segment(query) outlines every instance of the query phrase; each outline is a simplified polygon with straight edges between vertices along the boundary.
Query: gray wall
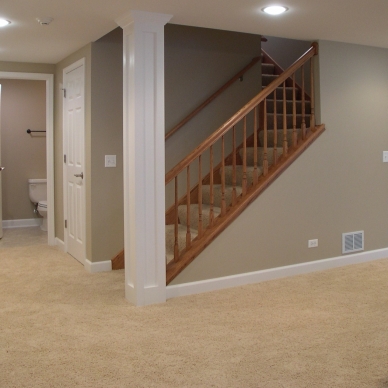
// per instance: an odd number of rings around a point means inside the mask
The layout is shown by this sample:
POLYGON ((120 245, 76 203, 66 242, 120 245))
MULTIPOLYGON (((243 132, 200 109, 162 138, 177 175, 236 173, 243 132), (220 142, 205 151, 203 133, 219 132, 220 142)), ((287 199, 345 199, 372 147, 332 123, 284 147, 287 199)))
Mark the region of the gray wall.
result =
MULTIPOLYGON (((201 28, 167 24, 165 28, 165 116, 166 132, 168 132, 244 67, 249 64, 254 57, 260 56, 261 48, 261 37, 257 35, 201 28)), ((166 141, 166 172, 171 169, 261 90, 261 63, 259 62, 244 75, 243 82, 236 82, 175 134, 166 141)), ((166 186, 166 206, 171 205, 173 196, 173 184, 166 186)), ((215 163, 220 160, 221 147, 219 143, 215 149, 215 163)), ((204 175, 210 170, 206 154, 203 163, 203 169, 204 175)), ((191 167, 191 177, 197 177, 197 162, 191 167)), ((181 193, 184 189, 185 176, 180 176, 181 193)), ((232 148, 227 146, 226 155, 232 148)), ((193 183, 198 180, 193 179, 193 183)))
POLYGON ((28 183, 28 178, 46 178, 46 137, 44 133, 26 134, 28 128, 35 130, 46 130, 46 81, 38 81, 5 79, 0 80, 2 96, 1 117, 1 162, 6 168, 2 173, 2 198, 3 220, 31 219, 37 217, 33 212, 34 207, 29 198, 28 183))
POLYGON ((388 138, 385 126, 388 109, 388 50, 363 46, 321 41, 319 58, 321 117, 327 128, 323 135, 229 227, 184 271, 174 280, 174 284, 247 272, 340 256, 342 232, 365 230, 365 251, 387 248, 388 243, 388 164, 382 164, 382 151, 388 149, 388 138), (319 248, 307 249, 307 240, 319 238, 319 248))
POLYGON ((92 76, 91 83, 92 87, 91 112, 91 209, 92 261, 98 261, 110 260, 124 248, 123 190, 123 59, 123 33, 121 28, 117 28, 99 40, 92 44, 92 76), (105 155, 116 155, 117 168, 111 168, 104 167, 105 155))
POLYGON ((55 82, 55 154, 56 166, 55 170, 56 222, 56 237, 64 240, 63 193, 63 138, 62 109, 63 99, 62 95, 63 69, 81 58, 86 58, 86 79, 85 130, 85 170, 86 202, 86 249, 87 259, 93 262, 110 260, 123 249, 123 163, 122 159, 123 117, 123 109, 122 30, 118 28, 97 41, 86 46, 57 64, 55 82), (104 168, 105 155, 116 155, 117 168, 104 168))
MULTIPOLYGON (((312 42, 308 41, 289 39, 276 37, 266 36, 268 42, 263 42, 262 45, 263 50, 272 57, 279 66, 285 70, 304 54, 311 46, 312 42)), ((311 89, 309 76, 310 72, 310 63, 308 62, 304 65, 305 73, 305 90, 309 96, 311 94, 311 89)), ((302 87, 302 81, 301 70, 296 71, 296 82, 302 87)))
POLYGON ((33 73, 54 74, 55 72, 55 64, 34 63, 20 62, 16 62, 0 61, 0 71, 9 72, 20 72, 33 73))
POLYGON ((267 42, 262 42, 262 47, 264 51, 268 54, 285 70, 301 56, 311 47, 311 41, 306 41, 290 39, 268 36, 264 36, 267 38, 267 42))

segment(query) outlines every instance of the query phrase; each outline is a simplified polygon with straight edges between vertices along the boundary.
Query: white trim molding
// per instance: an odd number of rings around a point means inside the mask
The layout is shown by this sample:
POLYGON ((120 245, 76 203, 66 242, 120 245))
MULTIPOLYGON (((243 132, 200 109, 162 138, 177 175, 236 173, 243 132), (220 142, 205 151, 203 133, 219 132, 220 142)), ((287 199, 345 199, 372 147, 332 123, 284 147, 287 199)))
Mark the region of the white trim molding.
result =
POLYGON ((65 246, 64 241, 60 240, 57 236, 55 239, 55 244, 61 251, 65 252, 65 246))
POLYGON ((0 72, 0 78, 5 79, 39 80, 46 81, 46 146, 47 190, 47 206, 48 210, 47 215, 48 244, 51 245, 55 245, 55 229, 54 194, 54 116, 54 75, 52 74, 31 73, 17 72, 0 72))
MULTIPOLYGON (((86 236, 86 226, 85 222, 86 218, 86 187, 88 180, 86 172, 86 152, 85 147, 86 111, 85 113, 86 105, 86 59, 83 57, 63 69, 62 73, 63 75, 63 81, 62 88, 66 89, 67 85, 68 74, 78 68, 82 67, 83 75, 82 91, 83 95, 83 113, 82 121, 83 119, 82 145, 79 146, 84 148, 82 150, 83 155, 84 177, 82 178, 83 190, 81 190, 81 200, 83 208, 82 213, 83 222, 80 222, 83 236, 86 236)), ((65 113, 67 110, 68 99, 64 98, 62 94, 62 126, 63 154, 68 154, 68 130, 66 122, 67 116, 65 113)), ((62 163, 63 181, 63 209, 64 219, 68 221, 68 189, 67 191, 68 183, 68 163, 62 163)), ((74 255, 75 259, 79 261, 80 263, 85 265, 86 256, 86 242, 83 238, 83 245, 77 255, 74 255)), ((69 253, 69 248, 68 244, 69 236, 69 229, 64 228, 64 251, 69 253)), ((75 222, 75 220, 71 220, 70 222, 75 222)))
POLYGON ((91 273, 105 272, 112 271, 112 264, 111 260, 107 261, 97 262, 92 262, 85 258, 85 262, 84 266, 85 270, 91 273))
POLYGON ((212 279, 176 285, 167 286, 167 299, 213 291, 246 285, 293 276, 345 266, 354 264, 358 264, 380 259, 388 258, 388 248, 326 259, 298 264, 276 268, 212 279))
POLYGON ((42 223, 42 218, 34 218, 30 219, 26 219, 8 220, 3 220, 2 223, 2 227, 6 229, 7 228, 16 228, 29 227, 33 227, 40 226, 42 223))
POLYGON ((164 25, 171 19, 171 15, 137 11, 132 11, 116 21, 123 30, 124 71, 123 78, 123 110, 124 115, 123 126, 124 176, 124 239, 125 261, 125 294, 127 300, 137 306, 166 302, 165 239, 165 169, 164 82, 164 25))

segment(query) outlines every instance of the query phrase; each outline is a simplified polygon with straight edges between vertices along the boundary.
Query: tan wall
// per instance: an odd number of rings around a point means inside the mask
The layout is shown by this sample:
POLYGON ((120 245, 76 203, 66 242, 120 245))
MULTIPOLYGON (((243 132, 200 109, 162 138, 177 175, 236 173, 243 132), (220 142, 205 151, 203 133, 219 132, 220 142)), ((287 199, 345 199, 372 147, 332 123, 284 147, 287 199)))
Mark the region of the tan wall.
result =
POLYGON ((62 240, 64 239, 63 195, 63 140, 62 115, 63 94, 61 89, 63 82, 63 69, 80 59, 85 58, 86 62, 85 117, 86 121, 85 134, 85 155, 86 217, 86 239, 87 259, 93 262, 110 260, 124 247, 123 206, 123 150, 122 146, 123 130, 123 109, 122 30, 118 28, 99 40, 86 46, 57 64, 55 82, 55 156, 56 164, 55 168, 56 226, 56 236, 62 240), (117 168, 104 168, 105 155, 116 155, 117 168))
POLYGON ((267 42, 262 42, 262 46, 263 50, 273 58, 284 69, 286 69, 302 55, 309 49, 311 45, 311 41, 306 41, 282 38, 269 36, 264 36, 267 38, 267 42))
POLYGON ((92 70, 91 129, 91 212, 92 254, 91 258, 92 262, 109 260, 124 248, 123 185, 123 53, 123 33, 121 28, 118 28, 92 44, 92 70), (116 155, 117 168, 105 168, 105 155, 116 155))
MULTIPOLYGON (((170 130, 250 62, 255 57, 260 56, 261 37, 257 35, 209 29, 168 24, 165 28, 165 119, 166 133, 170 130)), ((248 72, 244 76, 243 82, 236 82, 175 134, 166 141, 166 172, 173 167, 261 90, 261 63, 259 62, 248 72)), ((171 204, 174 190, 172 184, 166 187, 166 206, 171 204)), ((217 145, 214 150, 216 163, 220 160, 221 146, 217 145)), ((203 172, 208 173, 208 155, 205 155, 203 161, 203 172)), ((192 177, 197 177, 197 164, 191 169, 192 177)), ((187 178, 183 177, 178 182, 184 183, 187 178)), ((226 148, 227 154, 231 148, 227 143, 226 148)), ((230 143, 231 137, 225 140, 230 143)))
MULTIPOLYGON (((60 240, 64 241, 64 214, 63 191, 63 93, 63 70, 80 59, 85 58, 85 156, 85 169, 84 173, 86 177, 91 177, 91 74, 91 44, 88 45, 69 56, 56 65, 54 93, 54 144, 55 166, 55 234, 60 240)), ((91 236, 91 186, 90 179, 85 179, 86 193, 86 252, 88 260, 91 256, 92 249, 91 236)))
POLYGON ((0 61, 0 71, 9 72, 17 72, 32 73, 55 74, 55 65, 53 64, 30 63, 17 62, 0 61))
MULTIPOLYGON (((304 54, 311 46, 312 42, 308 41, 297 40, 266 36, 267 42, 262 42, 262 47, 266 53, 270 55, 280 67, 285 70, 304 54)), ((309 62, 305 64, 305 90, 309 96, 311 93, 309 76, 306 75, 310 73, 310 66, 309 62)), ((302 87, 302 82, 301 71, 299 70, 296 74, 296 82, 302 87)))
POLYGON ((29 198, 28 183, 28 178, 46 178, 46 135, 41 133, 29 134, 25 133, 27 129, 38 130, 46 130, 46 81, 38 81, 3 79, 0 80, 2 96, 1 135, 1 162, 6 168, 2 173, 2 198, 3 220, 29 219, 37 216, 33 212, 34 207, 29 198))
POLYGON ((247 272, 340 256, 342 233, 365 230, 365 251, 385 248, 388 244, 388 199, 388 164, 382 163, 382 151, 388 149, 388 139, 385 125, 388 99, 388 74, 386 70, 388 61, 388 50, 363 46, 321 41, 320 46, 320 87, 321 117, 327 128, 324 134, 219 237, 184 271, 175 279, 174 284, 247 272), (319 238, 319 248, 307 249, 307 240, 319 238))
MULTIPOLYGON (((170 130, 246 65, 255 57, 260 56, 261 37, 257 35, 209 29, 168 24, 165 28, 165 119, 166 133, 170 130)), ((261 68, 259 63, 244 76, 243 82, 236 82, 218 98, 209 105, 197 116, 166 141, 166 169, 169 170, 229 118, 233 114, 261 90, 261 68)))

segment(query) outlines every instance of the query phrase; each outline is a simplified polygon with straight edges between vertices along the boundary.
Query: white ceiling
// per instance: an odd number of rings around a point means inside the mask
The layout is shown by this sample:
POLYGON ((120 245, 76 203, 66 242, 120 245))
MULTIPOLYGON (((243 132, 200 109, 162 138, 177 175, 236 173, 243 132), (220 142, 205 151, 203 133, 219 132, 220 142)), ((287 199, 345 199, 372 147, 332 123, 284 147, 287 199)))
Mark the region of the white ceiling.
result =
POLYGON ((0 16, 12 21, 11 26, 0 29, 0 61, 55 63, 88 43, 98 39, 116 27, 115 19, 132 9, 172 14, 171 23, 252 33, 273 36, 306 40, 322 39, 375 46, 388 48, 388 0, 281 0, 274 2, 287 6, 290 10, 281 16, 271 17, 261 12, 261 8, 272 3, 271 0, 106 0, 1 0, 0 5, 0 16), (48 26, 42 26, 36 21, 36 17, 51 17, 55 20, 48 26))

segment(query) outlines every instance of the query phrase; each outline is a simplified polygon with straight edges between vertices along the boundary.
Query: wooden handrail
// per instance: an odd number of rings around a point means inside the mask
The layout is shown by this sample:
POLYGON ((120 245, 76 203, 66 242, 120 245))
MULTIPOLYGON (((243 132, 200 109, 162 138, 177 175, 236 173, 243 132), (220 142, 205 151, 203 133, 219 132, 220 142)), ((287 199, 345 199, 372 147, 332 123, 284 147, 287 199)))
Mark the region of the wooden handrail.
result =
POLYGON ((165 181, 167 185, 171 181, 206 150, 215 143, 254 108, 286 81, 291 75, 305 63, 318 53, 318 45, 314 42, 308 51, 297 60, 285 71, 280 75, 241 109, 222 125, 218 129, 196 148, 185 158, 166 174, 165 181))
POLYGON ((250 63, 241 70, 220 88, 207 99, 192 112, 173 128, 165 135, 165 141, 200 112, 204 108, 228 88, 236 81, 240 78, 250 69, 258 62, 260 61, 260 57, 254 57, 250 63))

